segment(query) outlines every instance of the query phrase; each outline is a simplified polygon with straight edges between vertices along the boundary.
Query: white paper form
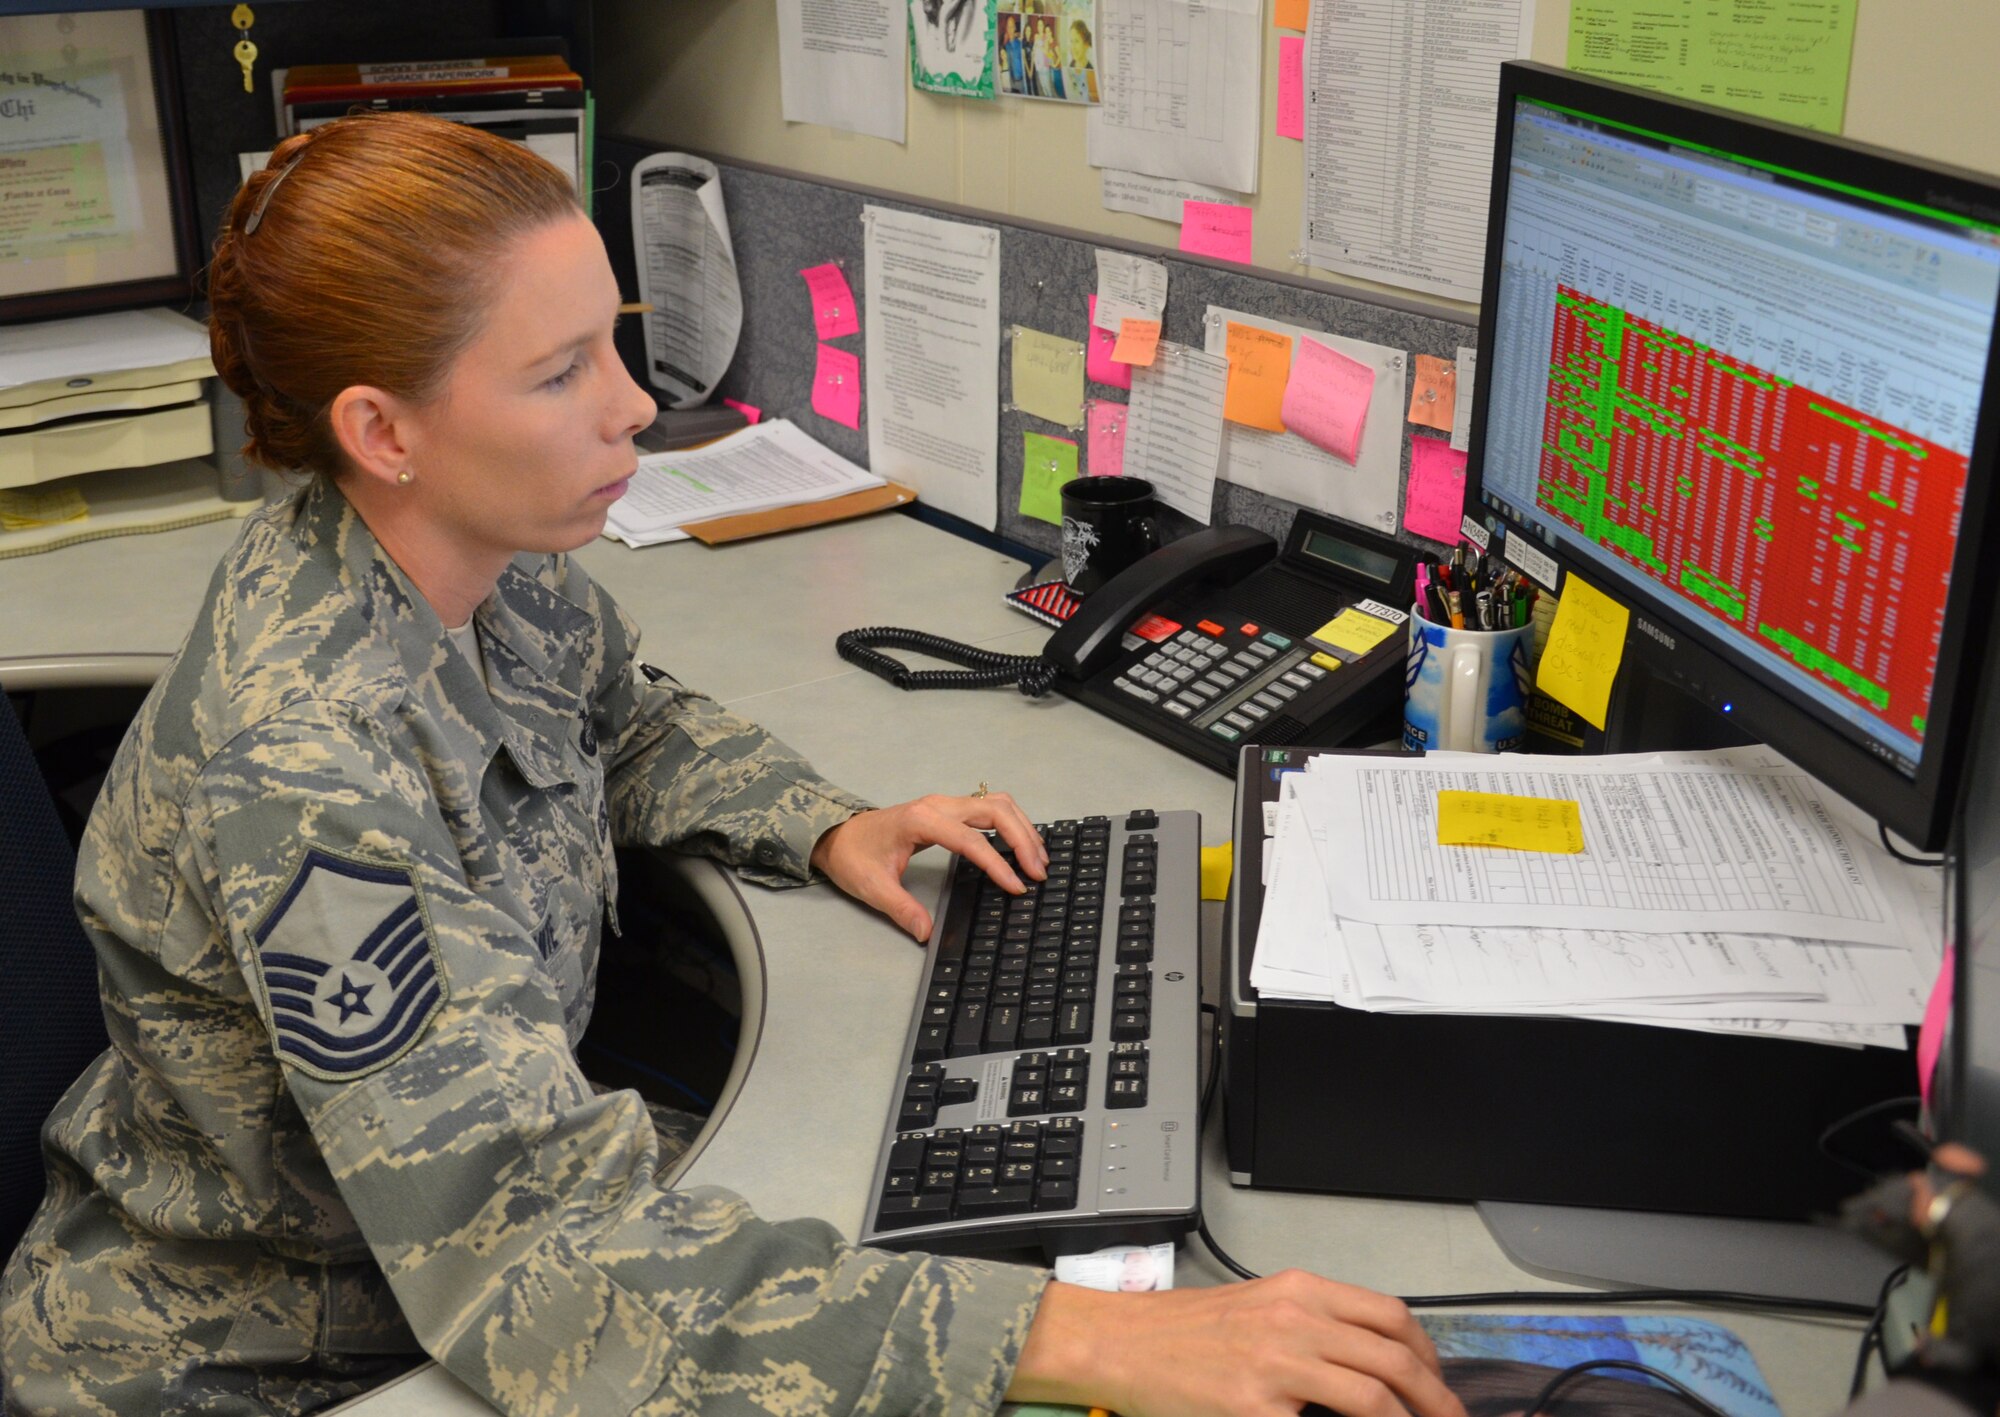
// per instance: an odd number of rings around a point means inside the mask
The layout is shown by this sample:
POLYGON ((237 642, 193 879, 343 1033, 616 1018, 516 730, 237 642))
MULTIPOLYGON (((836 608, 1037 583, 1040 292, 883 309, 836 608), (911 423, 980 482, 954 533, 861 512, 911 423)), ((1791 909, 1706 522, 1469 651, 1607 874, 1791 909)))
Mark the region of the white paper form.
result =
POLYGON ((81 316, 10 326, 0 344, 0 390, 51 380, 95 377, 121 371, 173 365, 210 358, 211 347, 206 325, 162 307, 81 316))
POLYGON ((1228 371, 1227 359, 1162 340, 1151 366, 1133 366, 1124 459, 1124 473, 1153 481, 1159 501, 1207 525, 1211 519, 1216 472, 1223 446, 1223 413, 1228 371))
POLYGON ((1306 174, 1302 242, 1315 266, 1469 301, 1479 300, 1500 62, 1529 53, 1534 0, 1340 0, 1313 5, 1306 38, 1306 174))
POLYGON ((1356 463, 1352 466, 1294 433, 1265 431, 1230 422, 1225 433, 1223 463, 1218 475, 1230 482, 1365 526, 1392 533, 1397 529, 1400 500, 1403 412, 1407 381, 1405 352, 1388 347, 1211 305, 1207 309, 1204 327, 1205 346, 1210 353, 1225 354, 1229 321, 1300 338, 1309 337, 1375 369, 1375 381, 1356 463))
POLYGON ((1473 412, 1476 377, 1476 347, 1460 347, 1456 348, 1456 397, 1452 427, 1449 436, 1449 447, 1462 452, 1469 450, 1469 430, 1473 412))
POLYGON ((1167 297, 1168 273, 1165 264, 1128 253, 1098 249, 1095 253, 1097 272, 1097 287, 1093 323, 1097 328, 1116 334, 1125 318, 1148 320, 1161 318, 1167 297))
POLYGON ((642 456, 626 495, 613 505, 607 527, 631 546, 650 544, 660 534, 690 522, 825 499, 883 485, 884 480, 840 457, 785 419, 768 419, 705 446, 642 456))
POLYGON ((1087 159, 1090 165, 1214 185, 1239 193, 1255 193, 1261 116, 1262 0, 1101 0, 1098 62, 1103 101, 1088 119, 1087 159))
POLYGON ((633 170, 632 221, 640 300, 654 307, 643 317, 649 381, 668 395, 669 407, 684 408, 705 402, 733 358, 742 325, 742 299, 717 168, 705 159, 678 153, 660 153, 641 160, 633 170))
POLYGON ((1827 789, 1774 755, 1718 753, 1578 758, 1508 755, 1485 766, 1325 754, 1312 759, 1302 791, 1309 811, 1326 814, 1331 859, 1354 864, 1329 874, 1329 904, 1337 916, 1385 924, 1446 924, 1658 931, 1728 930, 1886 946, 1920 945, 1927 934, 1903 878, 1878 866, 1887 856, 1865 834, 1847 828, 1827 804, 1827 789), (1436 798, 1445 789, 1574 800, 1580 804, 1586 850, 1576 855, 1437 845, 1436 798))
POLYGON ((1281 789, 1277 832, 1265 847, 1270 870, 1251 969, 1251 983, 1262 993, 1277 997, 1328 999, 1348 1007, 1365 1008, 1338 926, 1327 910, 1324 874, 1309 818, 1297 798, 1281 789))
POLYGON ((780 54, 782 116, 787 121, 813 123, 902 143, 906 133, 907 84, 905 75, 906 25, 905 0, 776 0, 780 54))
POLYGON ((1106 168, 1100 173, 1101 201, 1106 210, 1126 212, 1152 217, 1179 225, 1183 221, 1185 201, 1192 200, 1215 203, 1234 203, 1240 194, 1210 185, 1106 168))
POLYGON ((993 229, 871 206, 865 207, 865 369, 870 466, 877 474, 915 487, 929 505, 992 531, 997 525, 999 378, 999 233, 993 229))

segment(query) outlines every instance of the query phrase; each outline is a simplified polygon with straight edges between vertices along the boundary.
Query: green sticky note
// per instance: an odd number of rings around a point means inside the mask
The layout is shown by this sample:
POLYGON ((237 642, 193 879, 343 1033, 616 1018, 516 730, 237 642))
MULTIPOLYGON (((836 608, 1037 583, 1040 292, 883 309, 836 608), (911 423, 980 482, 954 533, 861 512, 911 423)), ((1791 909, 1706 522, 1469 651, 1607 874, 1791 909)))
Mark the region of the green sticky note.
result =
POLYGON ((1720 3, 1661 5, 1652 0, 1571 0, 1567 60, 1570 69, 1832 133, 1842 131, 1858 0, 1724 0, 1720 3))
POLYGON ((1082 423, 1085 363, 1084 344, 1024 327, 1016 327, 1013 332, 1011 369, 1012 401, 1019 410, 1072 429, 1082 423))
POLYGON ((1071 441, 1029 432, 1024 434, 1023 475, 1019 509, 1023 515, 1060 526, 1062 518, 1060 494, 1061 486, 1077 477, 1078 446, 1071 441))

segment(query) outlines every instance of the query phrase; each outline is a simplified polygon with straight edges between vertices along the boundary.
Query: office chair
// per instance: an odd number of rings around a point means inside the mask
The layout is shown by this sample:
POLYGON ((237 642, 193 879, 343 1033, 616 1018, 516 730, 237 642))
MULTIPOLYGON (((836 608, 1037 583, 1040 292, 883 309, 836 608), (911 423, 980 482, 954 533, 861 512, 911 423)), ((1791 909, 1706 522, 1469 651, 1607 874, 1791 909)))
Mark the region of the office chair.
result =
POLYGON ((11 702, 0 713, 0 1080, 0 1260, 11 1252, 42 1197, 45 1179, 38 1134, 56 1102, 108 1043, 102 1015, 94 955, 75 914, 72 898, 75 856, 11 702))

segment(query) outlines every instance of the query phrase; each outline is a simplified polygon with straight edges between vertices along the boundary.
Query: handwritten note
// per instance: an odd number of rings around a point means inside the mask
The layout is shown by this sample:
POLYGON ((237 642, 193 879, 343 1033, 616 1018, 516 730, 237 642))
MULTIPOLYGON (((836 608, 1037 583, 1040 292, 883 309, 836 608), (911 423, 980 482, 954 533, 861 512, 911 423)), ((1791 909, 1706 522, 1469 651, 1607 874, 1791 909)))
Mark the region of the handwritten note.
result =
POLYGON ((1017 325, 1012 334, 1012 402, 1020 410, 1066 427, 1076 427, 1082 420, 1085 350, 1081 343, 1017 325))
POLYGON ((1161 332, 1161 322, 1157 320, 1126 319, 1122 324, 1111 357, 1116 362, 1126 365, 1150 366, 1154 363, 1161 332))
POLYGON ((821 340, 834 339, 859 332, 859 321, 852 292, 840 267, 832 262, 802 269, 799 273, 806 283, 812 300, 816 333, 821 340))
POLYGON ((1310 635, 1309 639, 1361 656, 1365 655, 1380 642, 1400 632, 1403 627, 1349 606, 1310 635))
POLYGON ((1087 298, 1090 324, 1086 370, 1089 380, 1126 390, 1131 388, 1131 366, 1114 362, 1112 357, 1117 341, 1117 333, 1098 328, 1096 324, 1096 295, 1087 298))
POLYGON ((1092 400, 1086 410, 1087 442, 1087 476, 1122 476, 1128 410, 1124 404, 1103 400, 1092 400))
POLYGON ((1415 356, 1415 374, 1407 416, 1408 423, 1432 428, 1449 433, 1453 427, 1456 398, 1457 371, 1453 361, 1421 354, 1415 356))
POLYGON ((1229 367, 1224 416, 1229 421, 1274 432, 1286 431, 1280 414, 1292 357, 1292 339, 1287 335, 1231 321, 1226 326, 1226 349, 1229 367))
POLYGON ((859 357, 854 354, 822 342, 818 346, 818 355, 811 402, 813 410, 822 416, 855 429, 859 428, 862 387, 859 357))
POLYGON ((1128 253, 1098 249, 1095 254, 1098 275, 1097 290, 1092 302, 1091 315, 1093 326, 1116 332, 1125 318, 1156 319, 1161 317, 1167 296, 1168 274, 1165 264, 1128 253))
POLYGON ((1582 715, 1592 725, 1603 730, 1610 692, 1621 660, 1629 619, 1628 610, 1572 573, 1565 577, 1554 620, 1537 671, 1537 689, 1582 715))
POLYGON ((1184 203, 1179 248, 1182 252, 1208 256, 1245 264, 1252 262, 1252 211, 1249 206, 1188 200, 1184 203))
POLYGON ((1440 790, 1437 795, 1437 840, 1439 845, 1492 847, 1559 854, 1577 854, 1585 851, 1579 801, 1500 794, 1440 790))
POLYGON ((1411 465, 1402 523, 1406 531, 1451 545, 1458 541, 1464 516, 1465 474, 1468 454, 1452 449, 1445 441, 1421 436, 1411 439, 1411 465))
POLYGON ((1077 477, 1077 445, 1071 441, 1029 432, 1023 434, 1023 474, 1019 508, 1023 515, 1057 525, 1062 521, 1060 492, 1063 485, 1077 477))
POLYGON ((1308 29, 1310 9, 1310 0, 1276 0, 1274 22, 1275 27, 1302 31, 1308 29))
POLYGON ((1281 416, 1286 428, 1349 463, 1357 462, 1362 433, 1374 387, 1374 368, 1310 339, 1301 339, 1294 354, 1292 372, 1283 397, 1281 416))
POLYGON ((1279 72, 1276 135, 1283 138, 1304 139, 1304 78, 1303 73, 1305 40, 1303 36, 1282 36, 1279 40, 1279 72))

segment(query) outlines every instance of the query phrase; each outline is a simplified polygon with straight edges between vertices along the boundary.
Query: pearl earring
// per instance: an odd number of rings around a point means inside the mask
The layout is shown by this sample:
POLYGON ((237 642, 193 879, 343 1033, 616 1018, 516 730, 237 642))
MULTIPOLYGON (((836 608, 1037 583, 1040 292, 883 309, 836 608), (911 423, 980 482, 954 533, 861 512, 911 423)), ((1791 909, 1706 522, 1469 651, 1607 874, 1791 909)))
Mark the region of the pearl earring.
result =
POLYGON ((397 477, 398 484, 408 486, 413 480, 413 474, 407 469, 400 472, 397 477))

